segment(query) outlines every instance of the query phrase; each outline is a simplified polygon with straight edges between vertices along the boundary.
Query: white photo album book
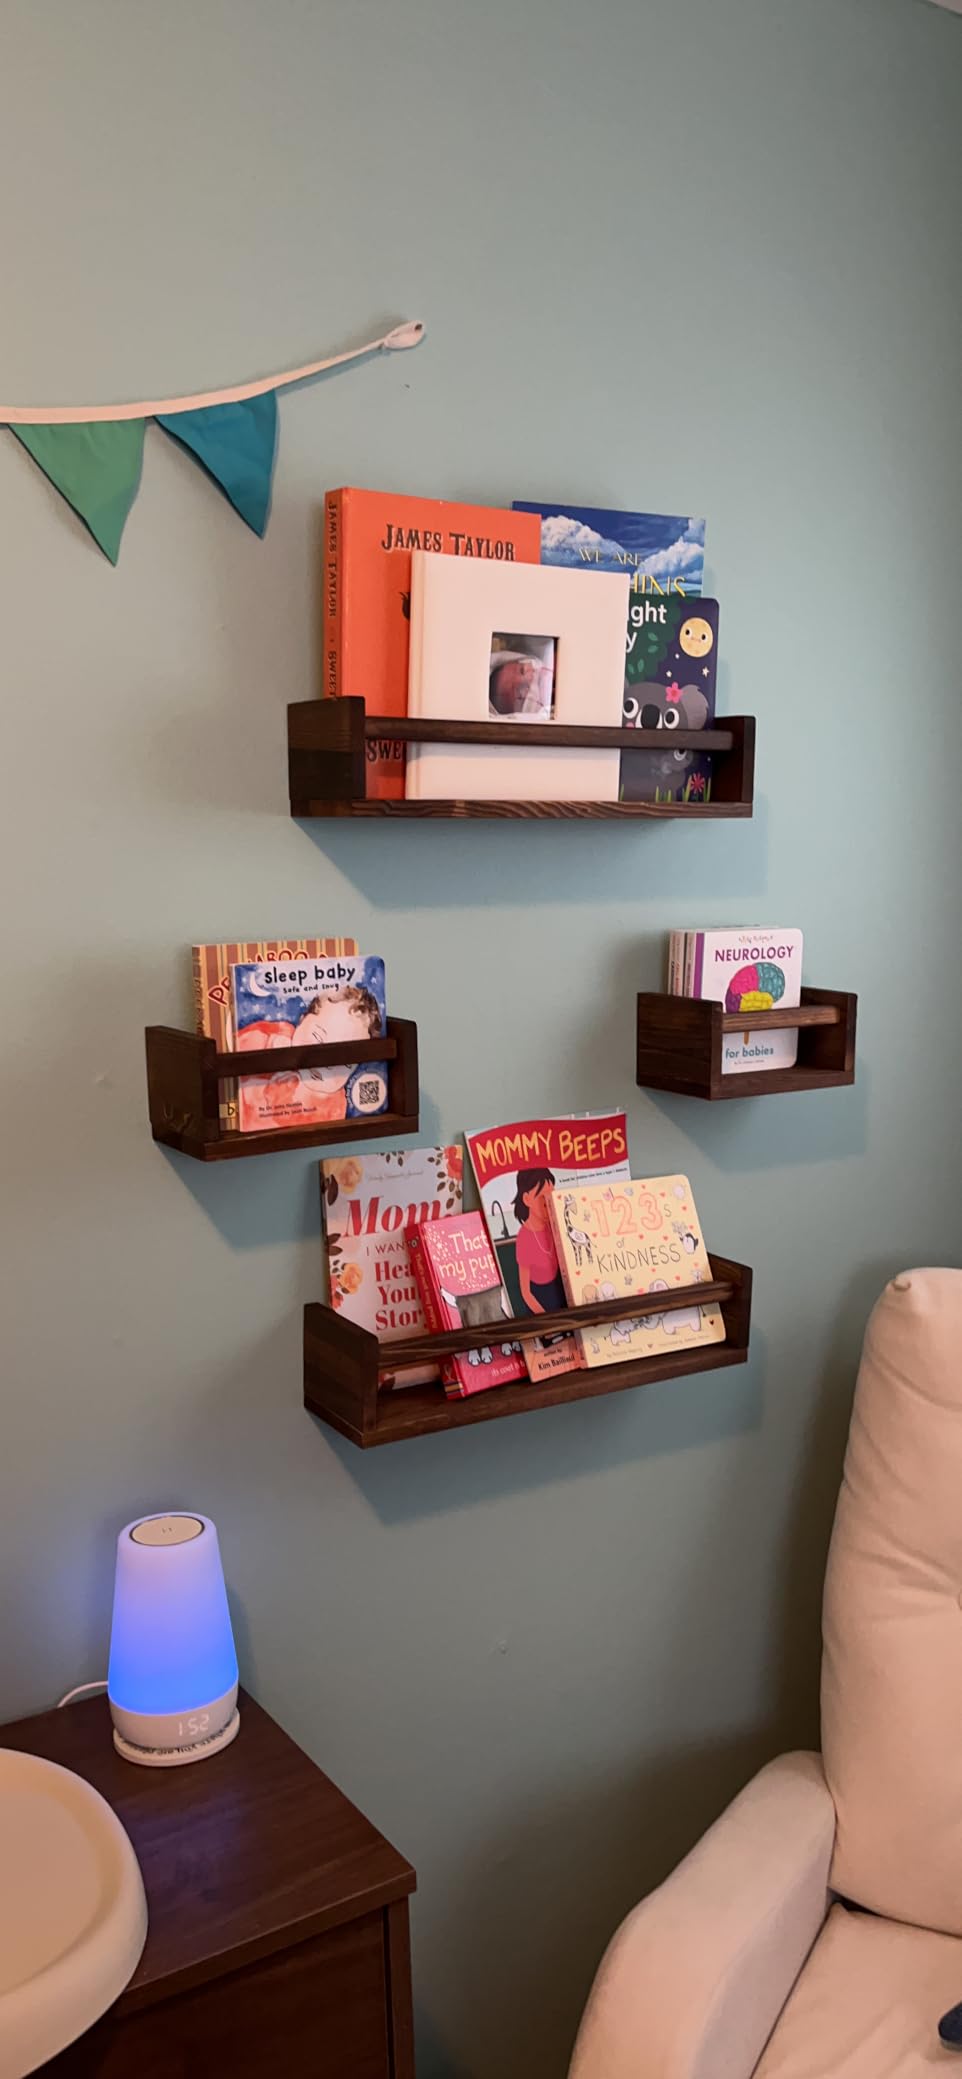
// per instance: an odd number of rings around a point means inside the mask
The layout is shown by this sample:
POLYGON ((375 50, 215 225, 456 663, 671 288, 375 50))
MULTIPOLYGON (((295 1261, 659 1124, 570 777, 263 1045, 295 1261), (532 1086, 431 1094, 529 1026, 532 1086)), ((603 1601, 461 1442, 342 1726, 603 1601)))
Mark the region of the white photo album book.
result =
MULTIPOLYGON (((480 561, 416 551, 412 554, 409 715, 434 719, 621 727, 624 674, 624 633, 630 579, 627 574, 600 573, 587 585, 581 572, 548 566, 480 561)), ((406 793, 409 798, 446 798, 616 801, 619 797, 619 749, 450 743, 409 746, 406 793)))

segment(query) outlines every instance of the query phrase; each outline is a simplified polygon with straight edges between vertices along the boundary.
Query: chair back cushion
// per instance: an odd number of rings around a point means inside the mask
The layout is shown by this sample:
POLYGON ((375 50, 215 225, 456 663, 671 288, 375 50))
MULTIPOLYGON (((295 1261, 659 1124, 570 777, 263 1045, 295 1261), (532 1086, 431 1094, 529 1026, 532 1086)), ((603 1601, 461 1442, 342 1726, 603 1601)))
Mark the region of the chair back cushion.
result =
POLYGON ((826 1577, 823 1616, 822 1721, 824 1765, 838 1815, 832 1885, 843 1897, 887 1917, 962 1936, 962 1270, 921 1269, 893 1279, 873 1310, 866 1333, 826 1577))

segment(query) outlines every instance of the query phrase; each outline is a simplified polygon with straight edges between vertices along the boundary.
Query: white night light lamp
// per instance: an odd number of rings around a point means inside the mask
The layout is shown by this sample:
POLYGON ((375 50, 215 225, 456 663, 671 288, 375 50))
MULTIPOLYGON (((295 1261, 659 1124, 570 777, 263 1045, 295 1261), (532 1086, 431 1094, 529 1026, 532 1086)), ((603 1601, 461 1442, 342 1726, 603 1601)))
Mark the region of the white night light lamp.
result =
POLYGON ((216 1530, 210 1519, 194 1514, 171 1513, 145 1517, 126 1526, 118 1538, 117 1558, 107 1688, 117 1751, 127 1759, 148 1766, 174 1766, 205 1758, 231 1743, 238 1730, 238 1669, 216 1530))

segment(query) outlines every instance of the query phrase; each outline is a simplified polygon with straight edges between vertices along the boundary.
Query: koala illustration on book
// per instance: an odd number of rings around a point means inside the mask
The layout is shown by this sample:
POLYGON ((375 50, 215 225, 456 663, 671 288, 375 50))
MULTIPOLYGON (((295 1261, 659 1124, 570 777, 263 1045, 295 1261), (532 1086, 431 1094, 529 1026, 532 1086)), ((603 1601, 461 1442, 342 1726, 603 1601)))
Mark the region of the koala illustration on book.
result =
MULTIPOLYGON (((575 1201, 572 1194, 566 1194, 564 1200, 564 1219, 567 1235, 574 1254, 575 1268, 580 1270, 583 1260, 590 1264, 593 1260, 590 1238, 574 1224, 574 1215, 575 1201)), ((613 1292, 606 1294, 603 1289, 603 1296, 613 1296, 613 1292)))
POLYGON ((694 685, 661 684, 652 680, 624 685, 624 726, 665 731, 665 749, 650 752, 652 775, 668 784, 676 785, 696 755, 689 749, 672 749, 671 733, 676 730, 705 730, 709 719, 709 702, 701 688, 694 685))

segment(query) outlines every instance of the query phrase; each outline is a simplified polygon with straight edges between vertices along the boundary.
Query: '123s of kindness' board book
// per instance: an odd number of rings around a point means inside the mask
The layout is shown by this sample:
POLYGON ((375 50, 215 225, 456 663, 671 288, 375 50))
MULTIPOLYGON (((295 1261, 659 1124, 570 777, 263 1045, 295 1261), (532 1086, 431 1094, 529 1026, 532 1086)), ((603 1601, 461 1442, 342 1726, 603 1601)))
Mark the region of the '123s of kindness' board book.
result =
POLYGON ((623 725, 664 731, 664 749, 621 750, 620 799, 629 801, 704 803, 711 797, 711 755, 671 747, 674 731, 708 729, 715 715, 719 602, 703 598, 705 525, 704 519, 517 501, 516 508, 542 514, 541 561, 589 571, 627 571, 631 577, 626 628, 623 725))
MULTIPOLYGON (((465 1135, 489 1237, 514 1315, 563 1310, 568 1304, 550 1220, 550 1196, 555 1186, 628 1178, 629 1172, 626 1116, 618 1113, 521 1121, 465 1135)), ((535 1382, 582 1367, 582 1358, 574 1334, 563 1332, 546 1337, 526 1338, 522 1346, 529 1376, 535 1382)))
MULTIPOLYGON (((405 1237, 413 1227, 462 1211, 462 1150, 453 1145, 409 1149, 323 1160, 320 1165, 322 1203, 331 1306, 382 1340, 424 1334, 427 1324, 405 1237)), ((380 1388, 413 1386, 439 1379, 437 1363, 381 1372, 380 1388)))
POLYGON ((242 1131, 251 1132, 313 1126, 344 1119, 373 1116, 388 1109, 387 1061, 350 1062, 352 1044, 384 1036, 386 1029, 384 961, 379 957, 358 954, 293 963, 239 963, 231 968, 232 1011, 238 1052, 312 1045, 344 1045, 345 1062, 238 1078, 238 1124, 242 1131))
MULTIPOLYGON (((408 712, 411 558, 413 549, 485 562, 540 562, 540 524, 536 515, 342 486, 325 497, 323 615, 324 693, 330 697, 362 697, 368 711, 400 717, 408 712)), ((405 745, 382 739, 367 743, 367 792, 372 799, 405 797, 405 745)))
POLYGON ((711 1272, 687 1176, 674 1176, 555 1190, 552 1194, 552 1220, 568 1298, 573 1306, 635 1295, 651 1299, 658 1293, 692 1285, 692 1306, 662 1315, 652 1310, 577 1331, 585 1365, 590 1368, 658 1355, 725 1339, 724 1321, 717 1307, 701 1307, 697 1302, 697 1284, 711 1282, 711 1272))
MULTIPOLYGON (((278 963, 287 966, 357 954, 357 942, 352 938, 333 936, 273 941, 225 942, 192 946, 192 968, 195 1032, 213 1039, 218 1052, 234 1051, 234 1027, 231 996, 231 968, 238 963, 278 963)), ((220 1115, 223 1126, 236 1130, 238 1123, 237 1085, 235 1080, 227 1079, 220 1082, 220 1115)))
POLYGON ((525 1367, 519 1343, 510 1340, 507 1299, 479 1212, 424 1223, 407 1232, 407 1243, 430 1331, 436 1332, 483 1325, 491 1330, 489 1344, 442 1359, 441 1370, 446 1392, 452 1397, 463 1397, 526 1377, 525 1367))

